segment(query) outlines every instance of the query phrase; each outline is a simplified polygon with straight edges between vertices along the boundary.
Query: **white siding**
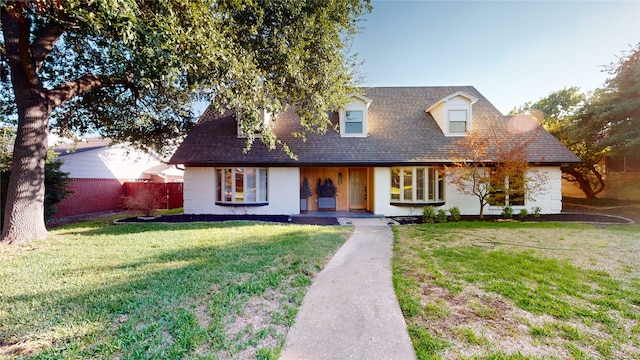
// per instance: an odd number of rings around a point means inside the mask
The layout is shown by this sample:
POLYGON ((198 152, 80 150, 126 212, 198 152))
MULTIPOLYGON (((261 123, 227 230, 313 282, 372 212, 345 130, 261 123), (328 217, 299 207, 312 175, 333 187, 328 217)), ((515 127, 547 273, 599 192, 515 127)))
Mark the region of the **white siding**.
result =
POLYGON ((91 178, 133 180, 145 178, 144 171, 150 168, 161 164, 161 161, 143 152, 134 150, 128 150, 118 144, 114 146, 68 154, 58 157, 63 163, 61 170, 68 173, 70 178, 91 178))
POLYGON ((445 120, 445 104, 446 103, 442 102, 434 108, 430 110, 430 112, 432 116, 436 121, 443 133, 446 133, 445 120))
MULTIPOLYGON (((268 182, 269 192, 267 206, 219 206, 215 204, 216 188, 215 168, 208 168, 188 167, 185 172, 184 185, 184 214, 299 214, 299 184, 300 173, 299 168, 269 168, 268 182)), ((391 184, 390 167, 376 167, 373 171, 374 196, 373 213, 377 215, 394 216, 422 215, 423 206, 398 206, 390 205, 390 190, 391 184)), ((562 209, 561 194, 561 176, 560 167, 536 167, 532 170, 548 175, 548 181, 544 190, 537 194, 535 200, 527 200, 524 207, 513 207, 516 213, 525 207, 530 213, 533 207, 538 206, 543 214, 559 213, 562 209)), ((458 207, 463 215, 479 215, 479 201, 476 196, 459 193, 455 186, 445 182, 445 205, 435 208, 447 210, 454 206, 458 207)), ((498 215, 502 212, 502 208, 486 206, 484 213, 498 215)))
MULTIPOLYGON (((535 195, 535 200, 526 200, 525 206, 515 206, 513 211, 517 214, 520 210, 524 208, 531 213, 533 207, 541 207, 541 214, 553 214, 561 212, 562 208, 561 179, 561 172, 559 167, 535 167, 531 170, 548 176, 548 180, 544 189, 535 195)), ((382 167, 374 169, 375 199, 373 213, 388 216, 398 216, 421 215, 423 206, 398 206, 390 205, 390 189, 391 183, 390 168, 382 167)), ((458 207, 463 215, 479 215, 479 201, 477 197, 473 195, 468 195, 458 192, 455 185, 452 185, 446 182, 445 191, 445 204, 437 209, 441 208, 445 210, 455 206, 458 207)), ((486 206, 483 214, 490 215, 500 215, 503 208, 486 206)))
POLYGON ((299 181, 300 175, 299 168, 268 168, 268 206, 224 206, 216 205, 216 168, 210 167, 187 167, 184 176, 184 214, 191 214, 296 214, 300 213, 299 190, 299 181))

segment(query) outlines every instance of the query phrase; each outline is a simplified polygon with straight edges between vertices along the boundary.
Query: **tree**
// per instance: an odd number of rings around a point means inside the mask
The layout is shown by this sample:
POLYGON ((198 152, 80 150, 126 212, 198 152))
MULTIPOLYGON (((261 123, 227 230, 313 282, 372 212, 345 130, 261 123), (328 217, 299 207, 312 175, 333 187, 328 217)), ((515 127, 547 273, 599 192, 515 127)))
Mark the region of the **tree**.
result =
POLYGON ((588 199, 593 199, 606 188, 605 180, 600 163, 607 154, 623 154, 637 153, 640 149, 640 76, 640 43, 631 52, 620 57, 618 61, 609 65, 606 70, 611 76, 605 83, 603 88, 597 89, 591 94, 581 93, 579 88, 575 87, 566 88, 552 93, 534 103, 526 103, 518 109, 514 109, 511 113, 522 112, 530 113, 539 119, 545 128, 581 159, 582 163, 562 166, 563 178, 578 185, 588 199))
POLYGON ((114 1, 58 0, 12 1, 0 0, 0 18, 3 36, 0 45, 0 90, 3 115, 17 113, 17 130, 5 220, 1 242, 16 243, 44 237, 48 234, 43 221, 44 173, 49 126, 62 134, 96 132, 103 136, 157 150, 167 149, 176 143, 194 122, 191 105, 194 100, 207 100, 218 110, 233 109, 240 113, 240 127, 247 136, 248 147, 254 142, 256 127, 262 132, 261 141, 271 148, 289 149, 266 127, 259 127, 260 111, 278 113, 294 105, 305 131, 322 132, 327 130, 329 121, 325 110, 345 103, 349 94, 355 90, 352 71, 355 59, 346 54, 345 44, 356 31, 359 16, 371 8, 367 0, 332 0, 320 2, 274 1, 232 1, 196 0, 187 2, 176 0, 145 1, 125 0, 114 1))
MULTIPOLYGON (((45 166, 45 187, 44 210, 44 216, 45 220, 50 219, 57 211, 56 205, 69 196, 71 193, 68 189, 68 184, 70 180, 67 173, 61 170, 62 163, 54 152, 50 150, 47 155, 45 166)), ((0 139, 0 215, 4 213, 4 206, 5 208, 8 181, 10 174, 12 154, 12 147, 15 137, 15 128, 8 126, 2 126, 0 129, 1 138, 0 139)), ((3 226, 3 218, 0 216, 0 230, 3 226)))
POLYGON ((581 159, 583 163, 567 164, 561 166, 564 179, 577 184, 587 198, 593 198, 605 188, 605 182, 599 164, 605 155, 610 152, 610 145, 606 142, 602 125, 593 121, 593 117, 586 114, 586 110, 593 101, 592 97, 583 93, 576 87, 572 87, 553 92, 534 103, 526 103, 518 109, 511 112, 529 113, 538 119, 544 128, 581 159))
POLYGON ((484 208, 491 203, 508 205, 508 198, 513 202, 517 196, 522 201, 534 198, 536 194, 543 190, 548 182, 547 176, 532 169, 527 156, 527 148, 539 135, 540 128, 531 117, 515 116, 506 121, 490 121, 483 129, 475 129, 459 139, 454 145, 452 152, 452 166, 445 169, 449 183, 455 186, 460 193, 477 197, 479 204, 479 217, 484 218, 484 208))
POLYGON ((593 127, 599 128, 604 135, 603 142, 611 148, 613 153, 620 155, 631 154, 637 154, 640 148, 640 42, 628 53, 624 53, 619 57, 618 61, 611 64, 606 69, 610 76, 605 83, 603 89, 596 91, 591 102, 587 104, 584 114, 585 121, 593 122, 593 127))
POLYGON ((49 151, 45 167, 45 187, 44 210, 44 219, 49 220, 57 211, 56 205, 68 197, 72 192, 67 188, 70 181, 69 174, 61 170, 63 162, 58 159, 57 155, 53 151, 49 151))

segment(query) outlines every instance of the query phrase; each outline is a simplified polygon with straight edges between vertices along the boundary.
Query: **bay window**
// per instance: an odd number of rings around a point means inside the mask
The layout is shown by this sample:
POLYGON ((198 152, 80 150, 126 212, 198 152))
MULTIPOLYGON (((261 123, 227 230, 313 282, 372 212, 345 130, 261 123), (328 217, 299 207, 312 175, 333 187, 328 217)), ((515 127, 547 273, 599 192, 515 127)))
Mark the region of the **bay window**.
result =
POLYGON ((217 203, 228 204, 257 204, 268 202, 267 193, 267 169, 263 168, 221 168, 217 170, 217 203))
POLYGON ((422 204, 444 202, 444 177, 440 171, 434 167, 396 167, 391 169, 391 202, 394 203, 422 204))

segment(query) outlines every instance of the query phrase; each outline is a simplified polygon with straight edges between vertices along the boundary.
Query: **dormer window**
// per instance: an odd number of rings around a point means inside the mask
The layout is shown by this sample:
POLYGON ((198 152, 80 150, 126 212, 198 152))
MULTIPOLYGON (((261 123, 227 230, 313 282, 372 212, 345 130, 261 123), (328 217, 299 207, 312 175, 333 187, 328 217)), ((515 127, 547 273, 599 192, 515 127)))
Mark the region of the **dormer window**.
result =
POLYGON ((468 129, 468 110, 449 110, 448 115, 448 129, 449 134, 465 134, 468 129))
POLYGON ((364 127, 363 119, 364 119, 363 111, 356 110, 358 111, 346 111, 346 122, 345 133, 354 134, 362 134, 364 127))
MULTIPOLYGON (((253 130, 254 137, 258 138, 262 136, 262 129, 266 127, 270 126, 271 120, 271 113, 265 110, 261 110, 258 112, 259 116, 259 122, 256 122, 251 130, 253 130)), ((242 117, 242 111, 236 112, 237 136, 240 138, 247 138, 247 130, 243 130, 241 121, 242 117)))
POLYGON ((340 125, 339 124, 340 134, 344 137, 363 137, 367 136, 368 124, 367 125, 368 117, 368 108, 372 100, 360 95, 352 95, 352 101, 345 106, 345 108, 339 111, 340 125))
POLYGON ((425 111, 432 115, 443 132, 447 136, 463 136, 472 130, 472 106, 479 98, 467 94, 463 92, 457 92, 440 100, 425 111))

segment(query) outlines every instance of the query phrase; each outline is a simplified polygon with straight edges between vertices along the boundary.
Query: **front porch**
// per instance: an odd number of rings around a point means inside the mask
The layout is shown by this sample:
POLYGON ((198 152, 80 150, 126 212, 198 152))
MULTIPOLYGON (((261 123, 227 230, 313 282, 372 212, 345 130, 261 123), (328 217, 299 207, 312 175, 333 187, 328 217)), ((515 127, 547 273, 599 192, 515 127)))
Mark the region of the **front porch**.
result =
POLYGON ((295 217, 324 217, 347 218, 381 218, 385 216, 381 215, 377 215, 367 211, 357 211, 339 210, 334 211, 309 211, 305 213, 296 214, 295 217))
MULTIPOLYGON (((372 215, 374 195, 372 189, 374 189, 373 184, 373 168, 361 167, 304 167, 300 169, 300 186, 306 177, 313 194, 307 200, 307 214, 315 214, 310 216, 324 216, 319 213, 331 213, 325 216, 338 216, 342 217, 342 215, 334 215, 338 212, 346 213, 345 217, 367 217, 363 215, 368 213, 372 215), (335 210, 327 211, 318 207, 318 195, 315 190, 319 179, 324 182, 325 179, 330 179, 336 187, 337 191, 335 199, 335 210)), ((306 214, 301 211, 301 215, 306 214)))

